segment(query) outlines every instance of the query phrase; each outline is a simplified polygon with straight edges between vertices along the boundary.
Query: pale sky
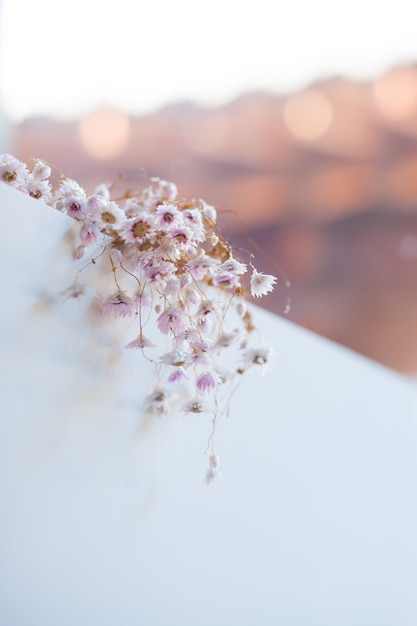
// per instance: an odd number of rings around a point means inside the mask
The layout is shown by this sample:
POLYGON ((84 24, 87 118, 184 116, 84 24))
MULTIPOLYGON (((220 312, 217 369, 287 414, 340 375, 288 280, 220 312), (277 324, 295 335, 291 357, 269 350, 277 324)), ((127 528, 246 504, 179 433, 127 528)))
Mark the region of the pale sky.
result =
POLYGON ((146 112, 173 101, 188 99, 201 104, 221 105, 247 90, 264 89, 282 93, 300 89, 317 79, 339 74, 352 78, 369 79, 384 72, 395 64, 417 61, 416 0, 398 0, 388 3, 375 0, 351 0, 342 5, 331 0, 291 0, 284 4, 276 0, 259 0, 249 3, 232 0, 213 0, 203 3, 196 0, 167 0, 100 2, 93 0, 73 0, 69 3, 52 0, 1 0, 0 95, 3 109, 11 121, 19 121, 30 115, 38 114, 70 119, 101 105, 115 106, 132 113, 146 112))

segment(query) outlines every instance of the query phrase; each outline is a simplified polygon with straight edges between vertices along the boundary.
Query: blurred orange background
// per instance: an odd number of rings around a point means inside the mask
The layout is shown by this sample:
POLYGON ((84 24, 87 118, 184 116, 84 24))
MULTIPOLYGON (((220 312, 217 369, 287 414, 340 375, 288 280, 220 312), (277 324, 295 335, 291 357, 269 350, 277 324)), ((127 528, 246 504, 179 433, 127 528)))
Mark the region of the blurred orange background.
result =
POLYGON ((204 199, 218 208, 222 228, 234 245, 254 252, 258 270, 279 275, 276 292, 258 303, 283 316, 289 293, 280 269, 290 282, 291 308, 287 318, 396 370, 413 376, 417 370, 417 68, 413 65, 399 65, 369 81, 355 81, 339 77, 317 82, 295 93, 279 95, 264 91, 247 92, 221 107, 199 106, 189 101, 172 104, 149 114, 131 115, 111 107, 97 108, 78 120, 59 121, 46 117, 31 117, 10 128, 7 150, 28 163, 34 156, 46 160, 83 185, 89 193, 101 182, 114 182, 123 174, 122 186, 142 187, 148 177, 157 176, 176 182, 182 197, 204 199))

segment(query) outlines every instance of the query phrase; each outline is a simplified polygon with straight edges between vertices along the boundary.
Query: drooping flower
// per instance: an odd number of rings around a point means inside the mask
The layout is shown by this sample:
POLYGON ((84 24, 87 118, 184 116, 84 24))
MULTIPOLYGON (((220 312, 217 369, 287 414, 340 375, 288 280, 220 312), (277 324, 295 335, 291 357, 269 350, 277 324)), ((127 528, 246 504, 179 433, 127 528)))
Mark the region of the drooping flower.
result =
POLYGON ((274 285, 277 281, 276 277, 272 275, 266 274, 259 272, 254 268, 250 281, 251 296, 256 297, 262 297, 268 293, 273 291, 274 285))
POLYGON ((174 306, 170 306, 161 313, 157 319, 156 323, 160 331, 164 334, 168 334, 172 331, 176 336, 182 333, 186 327, 188 322, 187 318, 183 310, 178 307, 174 306))
POLYGON ((171 383, 178 383, 188 379, 188 376, 184 367, 175 367, 171 373, 168 378, 168 382, 171 383))
POLYGON ((128 317, 132 315, 136 312, 136 303, 124 292, 119 289, 109 297, 105 300, 102 306, 102 311, 104 315, 112 315, 116 317, 128 317))
POLYGON ((223 381, 222 377, 218 373, 213 370, 207 370, 198 376, 196 380, 196 386, 199 392, 208 392, 217 388, 223 381))
MULTIPOLYGON (((0 155, 0 180, 35 198, 40 199, 78 221, 78 237, 73 240, 73 256, 77 260, 87 253, 90 245, 96 244, 87 263, 78 263, 77 279, 63 297, 78 298, 85 290, 78 282, 78 274, 98 272, 99 286, 107 284, 103 273, 107 271, 116 290, 101 301, 101 312, 105 315, 123 318, 134 317, 140 329, 139 335, 125 346, 129 350, 160 349, 152 359, 146 352, 142 356, 155 366, 157 382, 153 392, 145 399, 145 410, 154 415, 163 416, 169 413, 170 384, 180 383, 190 378, 192 371, 193 385, 181 385, 181 393, 191 389, 191 396, 181 410, 185 413, 211 413, 213 426, 210 442, 211 455, 206 479, 207 485, 220 476, 218 456, 213 451, 214 429, 217 415, 223 414, 234 391, 237 375, 252 369, 264 372, 271 366, 273 354, 269 346, 252 347, 250 340, 254 325, 243 295, 243 278, 248 266, 234 258, 232 247, 216 228, 217 210, 202 200, 190 202, 177 198, 177 185, 154 177, 149 186, 134 196, 127 190, 117 202, 111 200, 112 185, 100 184, 90 197, 76 181, 62 177, 53 189, 50 182, 51 168, 41 161, 35 161, 31 171, 21 162, 10 155, 0 155), (159 331, 163 336, 157 347, 142 331, 153 327, 152 340, 159 331), (232 315, 233 324, 229 324, 228 312, 232 315), (233 366, 233 357, 240 362, 233 366)), ((253 270, 249 285, 252 297, 260 297, 272 291, 278 278, 253 270)))
POLYGON ((67 214, 70 217, 79 221, 84 220, 86 216, 87 206, 87 199, 79 196, 66 196, 63 201, 63 209, 67 214))
POLYGON ((155 348, 158 346, 151 341, 141 332, 137 338, 128 343, 125 347, 125 349, 134 350, 139 350, 155 348))
POLYGON ((229 290, 233 290, 237 289, 240 285, 240 279, 239 275, 237 275, 231 272, 227 272, 223 271, 224 272, 218 273, 213 277, 213 282, 215 286, 229 290))
POLYGON ((145 399, 145 408, 147 412, 151 414, 155 414, 158 416, 169 415, 169 405, 167 399, 168 394, 165 390, 158 388, 145 399))
POLYGON ((221 272, 229 272, 233 273, 237 275, 242 275, 246 273, 247 269, 247 265, 238 261, 231 256, 231 257, 221 264, 218 269, 221 272))
POLYGON ((164 354, 160 357, 159 362, 171 366, 180 367, 185 366, 189 364, 191 360, 191 356, 186 352, 178 349, 173 350, 168 352, 164 354))
POLYGON ((208 404, 201 401, 197 399, 188 402, 183 406, 181 410, 186 413, 192 413, 196 414, 203 413, 210 413, 212 410, 208 404))
POLYGON ((269 345, 263 344, 256 347, 248 347, 242 350, 241 356, 242 360, 243 372, 254 367, 258 368, 261 373, 264 373, 272 367, 273 361, 273 353, 272 349, 269 345))
POLYGON ((81 226, 79 234, 81 242, 86 246, 95 244, 98 240, 100 236, 100 231, 98 227, 94 223, 90 222, 85 222, 81 226))
POLYGON ((209 467, 206 474, 206 485, 209 486, 217 479, 221 478, 221 473, 219 469, 220 460, 218 455, 212 452, 209 459, 209 467))

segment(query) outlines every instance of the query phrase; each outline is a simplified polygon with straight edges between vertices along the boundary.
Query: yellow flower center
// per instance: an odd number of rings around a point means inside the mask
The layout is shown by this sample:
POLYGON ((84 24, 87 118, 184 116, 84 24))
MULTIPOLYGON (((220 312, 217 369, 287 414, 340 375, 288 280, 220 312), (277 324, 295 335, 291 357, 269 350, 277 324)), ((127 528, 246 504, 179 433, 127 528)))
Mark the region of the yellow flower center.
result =
POLYGON ((16 180, 17 176, 16 172, 12 172, 6 171, 3 176, 3 178, 6 182, 10 183, 16 180))
POLYGON ((116 222, 116 218, 112 213, 105 211, 102 215, 102 221, 108 224, 113 224, 116 222))
POLYGON ((142 237, 146 235, 148 233, 149 229, 149 225, 144 222, 139 222, 137 223, 136 223, 133 229, 133 234, 137 237, 142 237))

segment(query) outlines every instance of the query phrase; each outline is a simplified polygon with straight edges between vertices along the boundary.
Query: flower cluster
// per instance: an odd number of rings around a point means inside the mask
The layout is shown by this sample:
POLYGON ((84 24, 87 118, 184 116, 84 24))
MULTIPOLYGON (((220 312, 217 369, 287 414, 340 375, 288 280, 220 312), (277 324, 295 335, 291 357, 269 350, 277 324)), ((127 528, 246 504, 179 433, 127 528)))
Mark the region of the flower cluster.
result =
MULTIPOLYGON (((216 209, 202 200, 186 201, 179 197, 176 185, 158 178, 151 179, 146 187, 136 194, 128 193, 116 201, 111 198, 111 187, 101 183, 91 196, 74 180, 60 176, 53 187, 50 167, 38 159, 31 169, 10 154, 0 155, 0 180, 68 215, 77 223, 74 256, 76 260, 88 259, 87 267, 97 270, 97 258, 111 277, 111 287, 108 292, 99 294, 101 314, 110 318, 132 318, 137 328, 126 348, 138 351, 156 367, 155 386, 145 399, 145 408, 151 414, 162 416, 171 412, 173 399, 182 402, 177 407, 186 414, 205 413, 211 416, 213 426, 208 448, 209 458, 208 484, 218 475, 218 458, 214 451, 214 430, 217 420, 227 409, 230 397, 243 374, 253 369, 265 372, 271 365, 271 349, 257 336, 246 302, 246 294, 258 298, 272 291, 277 280, 274 276, 257 271, 252 263, 253 255, 245 263, 236 257, 235 252, 218 230, 216 209)), ((77 298, 84 292, 78 271, 69 293, 77 298)))

